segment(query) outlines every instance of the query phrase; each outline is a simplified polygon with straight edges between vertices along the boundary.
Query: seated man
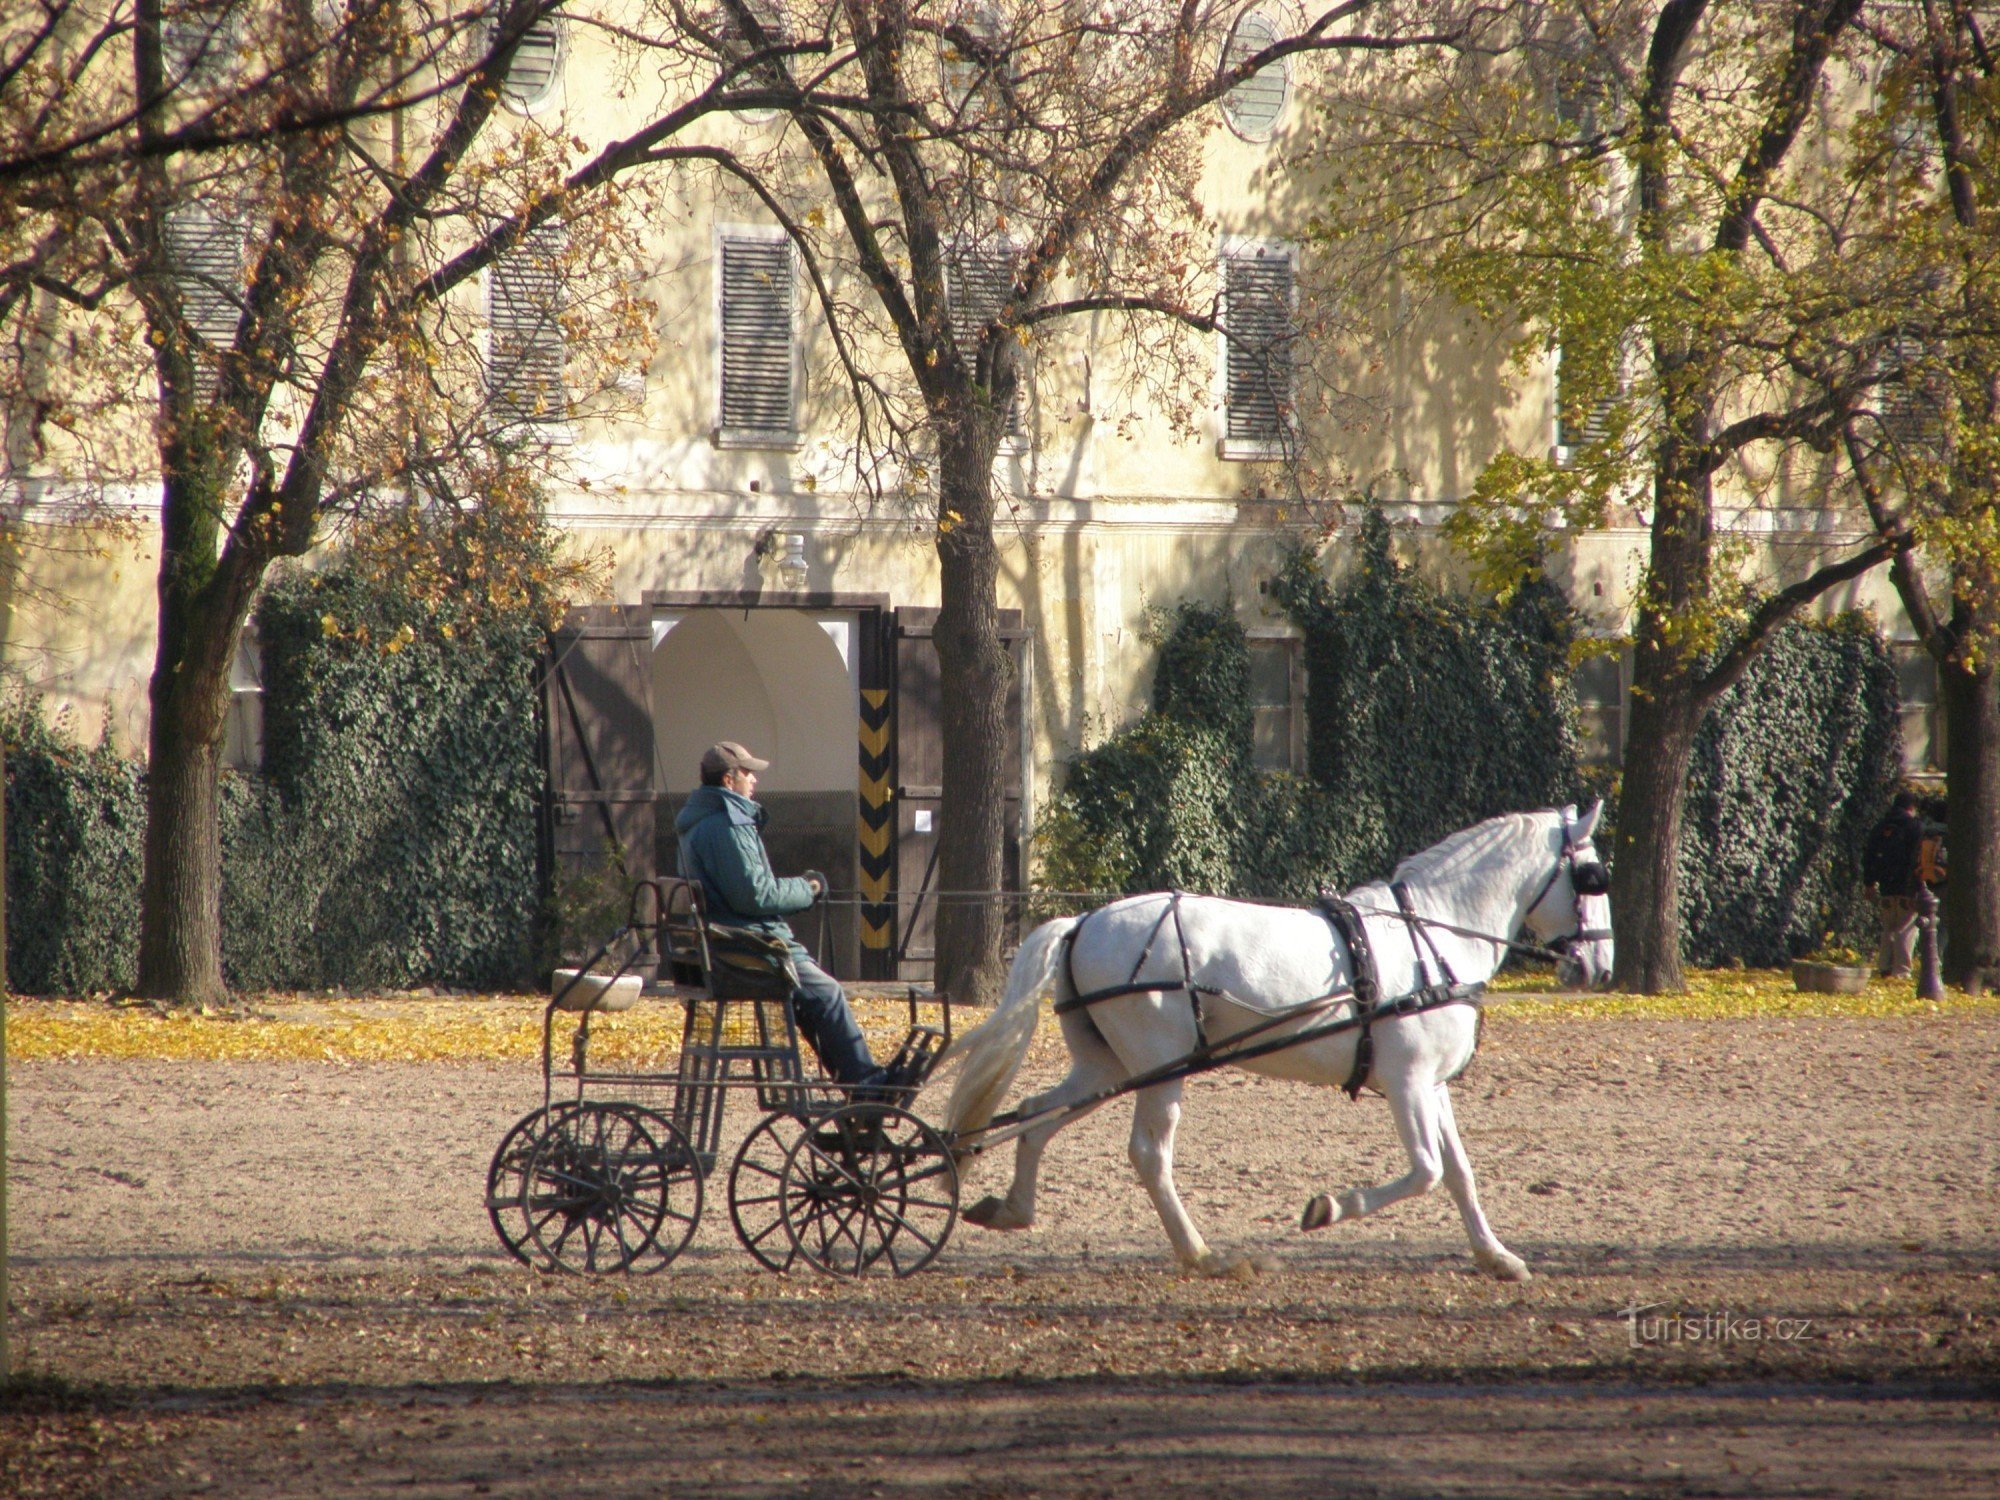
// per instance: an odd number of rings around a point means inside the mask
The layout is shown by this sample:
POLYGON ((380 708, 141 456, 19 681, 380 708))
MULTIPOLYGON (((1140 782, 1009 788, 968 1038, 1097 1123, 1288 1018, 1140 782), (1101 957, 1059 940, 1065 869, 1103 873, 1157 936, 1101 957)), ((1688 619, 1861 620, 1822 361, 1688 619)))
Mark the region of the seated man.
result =
POLYGON ((843 1083, 876 1083, 883 1077, 838 983, 815 964, 782 918, 807 909, 824 894, 823 876, 775 878, 760 834, 768 813, 754 801, 757 774, 770 765, 735 742, 721 742, 705 752, 700 763, 701 783, 675 818, 682 877, 700 884, 711 921, 749 928, 786 943, 800 979, 792 1003, 797 1023, 830 1076, 843 1083))

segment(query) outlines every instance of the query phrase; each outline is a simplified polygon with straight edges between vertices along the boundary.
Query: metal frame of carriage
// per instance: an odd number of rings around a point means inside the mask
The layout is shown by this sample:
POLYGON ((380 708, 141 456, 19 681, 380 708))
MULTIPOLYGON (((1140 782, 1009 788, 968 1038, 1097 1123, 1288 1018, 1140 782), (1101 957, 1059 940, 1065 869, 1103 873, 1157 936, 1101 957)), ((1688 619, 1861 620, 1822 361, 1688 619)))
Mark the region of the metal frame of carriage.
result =
MULTIPOLYGON (((544 1103, 508 1130, 489 1167, 486 1204, 502 1245, 522 1262, 582 1273, 658 1271, 679 1256, 698 1227, 730 1093, 752 1094, 762 1115, 732 1159, 726 1188, 736 1238, 763 1267, 783 1273, 800 1260, 827 1274, 849 1278, 880 1269, 904 1277, 933 1262, 958 1222, 958 1164, 1041 1126, 1088 1112, 1113 1098, 1358 1029, 1363 1034, 1349 1096, 1366 1080, 1368 1033, 1373 1024, 1451 1004, 1476 1003, 1484 987, 1442 980, 1393 999, 1379 1000, 1351 906, 1324 903, 1366 966, 1367 982, 1270 1012, 1237 1034, 1067 1105, 1002 1113, 975 1130, 947 1135, 907 1108, 951 1040, 951 1004, 943 995, 909 992, 910 1027, 889 1068, 895 1084, 862 1090, 804 1073, 790 1002, 791 984, 757 935, 708 921, 698 885, 670 880, 639 883, 626 926, 552 996, 543 1021, 544 1103), (672 979, 657 992, 685 1008, 682 1043, 674 1072, 591 1072, 588 1034, 598 997, 571 1006, 570 995, 615 951, 614 980, 653 962, 672 979), (579 1013, 564 1078, 574 1097, 558 1101, 554 1016, 569 1008, 579 1013), (924 1005, 936 1007, 941 1026, 921 1022, 924 1005), (660 1095, 664 1113, 638 1101, 660 1095)), ((1198 1009, 1206 990, 1192 982, 1137 981, 1069 998, 1058 1010, 1077 1009, 1142 990, 1183 990, 1198 1009)), ((1396 914, 1413 925, 1464 931, 1407 910, 1396 914)), ((1546 957, 1551 950, 1507 940, 1507 946, 1546 957)))
POLYGON ((729 1163, 727 1199, 735 1236, 761 1265, 782 1273, 800 1259, 828 1275, 853 1276, 877 1267, 905 1276, 929 1263, 948 1240, 959 1210, 956 1164, 942 1134, 907 1109, 952 1033, 946 997, 909 991, 910 1028, 888 1067, 889 1083, 860 1090, 805 1071, 780 944, 708 919, 700 887, 677 878, 635 885, 624 927, 552 994, 543 1021, 543 1103, 506 1132, 489 1166, 485 1205, 502 1245, 521 1261, 571 1273, 655 1272, 675 1260, 699 1226, 731 1096, 749 1098, 761 1114, 729 1163), (672 1072, 599 1070, 590 1061, 591 1023, 621 980, 656 966, 662 981, 652 993, 684 1008, 681 1044, 672 1072), (556 1016, 577 1014, 566 1063, 557 1063, 556 1016), (923 1010, 935 1010, 941 1024, 925 1024, 923 1010))

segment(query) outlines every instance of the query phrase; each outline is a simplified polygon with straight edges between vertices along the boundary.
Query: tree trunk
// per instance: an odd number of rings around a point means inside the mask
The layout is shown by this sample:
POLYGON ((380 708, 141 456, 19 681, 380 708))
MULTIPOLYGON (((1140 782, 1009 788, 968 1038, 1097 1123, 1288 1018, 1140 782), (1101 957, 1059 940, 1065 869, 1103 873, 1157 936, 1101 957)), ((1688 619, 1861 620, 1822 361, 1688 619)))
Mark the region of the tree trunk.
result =
POLYGON ((2000 674, 1990 653, 1980 655, 1976 668, 1956 654, 1939 673, 1946 741, 1948 878, 1942 900, 1945 975, 1952 983, 1963 984, 1974 969, 2000 970, 2000 674))
POLYGON ((1706 409, 1698 399, 1688 399, 1669 428, 1656 461, 1650 571, 1638 619, 1630 723, 1622 785, 1611 898, 1616 941, 1615 988, 1649 994, 1683 991, 1678 871, 1688 768, 1703 709, 1696 657, 1686 632, 1690 619, 1711 611, 1712 499, 1708 477, 1696 459, 1708 429, 1706 409))
POLYGON ((173 713, 162 713, 156 700, 149 742, 144 882, 142 896, 138 994, 190 1004, 214 1003, 225 999, 220 929, 219 746, 215 738, 177 725, 173 713))
POLYGON ((137 993, 188 1004, 214 1003, 227 998, 222 969, 219 771, 228 704, 228 669, 249 610, 256 580, 249 576, 224 578, 218 566, 219 520, 232 451, 216 441, 206 422, 196 417, 176 423, 162 446, 166 482, 161 524, 163 554, 158 574, 158 637, 149 689, 150 711, 146 830, 137 993))
POLYGON ((942 822, 939 834, 939 899, 935 932, 937 983, 954 1001, 990 1004, 999 997, 1004 906, 997 898, 1003 881, 1006 743, 1005 710, 1012 664, 1000 637, 996 591, 998 560, 994 537, 991 470, 997 439, 982 429, 995 424, 971 420, 940 425, 941 491, 937 547, 941 566, 939 615, 933 629, 941 674, 942 822))
POLYGON ((1630 727, 1619 809, 1611 904, 1616 938, 1615 989, 1648 994, 1677 992, 1686 988, 1681 959, 1678 865, 1689 763, 1699 718, 1686 671, 1676 666, 1648 671, 1644 651, 1635 665, 1630 727))

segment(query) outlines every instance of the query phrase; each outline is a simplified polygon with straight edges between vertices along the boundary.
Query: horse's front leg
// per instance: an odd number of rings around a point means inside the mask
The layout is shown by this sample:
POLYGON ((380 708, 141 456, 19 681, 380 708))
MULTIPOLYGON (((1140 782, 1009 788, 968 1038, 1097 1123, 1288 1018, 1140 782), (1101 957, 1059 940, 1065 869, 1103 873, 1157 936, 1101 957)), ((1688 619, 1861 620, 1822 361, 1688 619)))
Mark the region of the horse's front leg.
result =
POLYGON ((1300 1228, 1311 1231, 1339 1222, 1366 1216, 1403 1199, 1424 1194, 1437 1185, 1444 1176, 1444 1157, 1436 1098, 1441 1091, 1436 1084, 1416 1084, 1405 1071, 1378 1064, 1374 1075, 1380 1080, 1393 1121, 1410 1161, 1410 1170, 1401 1177, 1376 1187, 1351 1189, 1336 1195, 1319 1194, 1307 1202, 1300 1228))
POLYGON ((1184 1080, 1177 1079, 1138 1090, 1129 1148, 1130 1160, 1153 1202, 1182 1265, 1215 1272, 1226 1269, 1212 1255, 1181 1202, 1173 1181, 1173 1149, 1179 1116, 1184 1080))
POLYGON ((1502 1281, 1525 1281, 1532 1278, 1526 1263, 1509 1251, 1493 1232, 1479 1204, 1471 1165, 1459 1135, 1448 1086, 1441 1084, 1436 1087, 1438 1138, 1441 1149, 1445 1184, 1457 1206, 1471 1242, 1476 1263, 1489 1274, 1502 1281))

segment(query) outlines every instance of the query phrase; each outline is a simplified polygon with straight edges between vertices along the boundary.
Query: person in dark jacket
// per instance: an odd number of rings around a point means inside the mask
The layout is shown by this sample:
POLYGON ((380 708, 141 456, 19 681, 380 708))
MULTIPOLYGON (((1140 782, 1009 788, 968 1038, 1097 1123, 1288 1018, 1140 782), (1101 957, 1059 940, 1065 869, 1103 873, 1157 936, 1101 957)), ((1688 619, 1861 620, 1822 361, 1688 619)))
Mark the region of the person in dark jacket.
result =
POLYGON ((675 818, 682 877, 700 884, 711 921, 752 929, 787 944, 799 977, 792 1004, 796 1021, 830 1076, 843 1083, 872 1084, 883 1078, 838 982, 816 965, 783 918, 807 909, 824 895, 824 876, 775 877, 761 835, 768 812, 754 801, 758 774, 770 765, 736 742, 721 742, 703 753, 701 783, 675 818))
POLYGON ((1911 972, 1916 934, 1916 903, 1921 853, 1925 831, 1917 796, 1907 791, 1898 793, 1890 811, 1870 834, 1862 862, 1863 880, 1879 904, 1881 940, 1877 971, 1883 977, 1904 977, 1911 972))

